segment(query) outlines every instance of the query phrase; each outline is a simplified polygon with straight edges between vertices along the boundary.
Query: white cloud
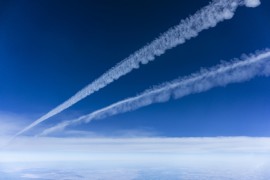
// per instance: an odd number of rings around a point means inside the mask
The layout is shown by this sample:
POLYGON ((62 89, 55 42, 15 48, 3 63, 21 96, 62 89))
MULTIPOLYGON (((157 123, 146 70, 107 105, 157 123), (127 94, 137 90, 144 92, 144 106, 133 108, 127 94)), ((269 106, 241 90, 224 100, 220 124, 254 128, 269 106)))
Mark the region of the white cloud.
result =
POLYGON ((260 5, 261 4, 260 0, 245 0, 245 5, 248 7, 256 7, 260 5))
MULTIPOLYGON (((115 160, 123 159, 142 160, 145 158, 155 159, 157 157, 164 158, 164 159, 172 157, 170 156, 177 153, 179 158, 190 157, 204 155, 209 155, 218 157, 221 154, 226 154, 245 155, 249 156, 253 154, 256 155, 264 156, 265 154, 270 155, 270 138, 235 137, 196 138, 163 138, 159 137, 145 138, 54 138, 44 137, 40 138, 26 137, 22 137, 17 139, 11 144, 3 149, 0 153, 0 162, 29 161, 84 161, 101 159, 106 160, 110 159, 115 160)), ((1 137, 0 142, 4 142, 6 140, 1 137)))
POLYGON ((102 132, 87 131, 79 130, 73 130, 69 129, 64 131, 56 132, 52 133, 51 136, 54 137, 60 137, 87 138, 102 138, 107 137, 116 138, 114 137, 122 138, 120 137, 129 138, 150 137, 154 137, 159 135, 159 133, 152 128, 148 128, 144 127, 146 128, 129 129, 121 130, 112 130, 109 132, 104 131, 102 132))
POLYGON ((35 179, 40 179, 43 178, 39 175, 35 174, 24 174, 20 177, 24 178, 35 179))
POLYGON ((44 137, 40 138, 26 137, 22 137, 15 140, 13 144, 0 151, 0 177, 8 177, 5 179, 45 179, 52 180, 56 179, 60 180, 69 179, 81 180, 116 179, 122 180, 141 179, 177 179, 190 180, 203 179, 207 180, 224 179, 240 180, 269 179, 270 175, 269 171, 270 165, 270 138, 234 137, 194 138, 164 138, 160 137, 144 138, 54 138, 44 137))

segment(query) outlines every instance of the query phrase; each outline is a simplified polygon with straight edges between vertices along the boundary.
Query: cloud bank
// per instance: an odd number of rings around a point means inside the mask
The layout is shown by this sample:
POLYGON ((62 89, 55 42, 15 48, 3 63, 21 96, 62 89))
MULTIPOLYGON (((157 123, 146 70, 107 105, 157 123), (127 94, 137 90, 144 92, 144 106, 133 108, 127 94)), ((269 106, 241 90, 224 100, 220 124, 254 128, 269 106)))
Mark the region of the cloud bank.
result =
POLYGON ((123 100, 101 109, 95 111, 87 115, 82 116, 76 119, 68 121, 65 121, 55 126, 45 130, 40 134, 42 136, 47 135, 53 132, 61 130, 68 126, 80 123, 88 123, 92 121, 92 120, 101 119, 111 116, 135 110, 155 103, 159 103, 166 102, 173 98, 174 99, 178 99, 191 94, 199 93, 204 92, 211 89, 215 87, 225 86, 231 83, 238 83, 242 82, 247 81, 257 76, 270 76, 270 49, 262 52, 257 52, 257 54, 252 54, 248 56, 243 54, 243 60, 235 59, 229 62, 224 62, 217 66, 207 69, 202 69, 200 72, 192 74, 189 76, 177 79, 171 82, 165 83, 152 89, 147 90, 143 93, 137 96, 133 97, 123 100))
POLYGON ((143 166, 129 162, 125 162, 120 165, 109 165, 105 163, 103 165, 96 165, 91 162, 87 163, 83 162, 76 163, 72 162, 68 163, 67 162, 46 164, 41 165, 36 163, 19 164, 13 163, 9 167, 4 169, 4 173, 2 173, 0 168, 0 176, 4 179, 25 179, 56 180, 54 179, 61 180, 73 179, 80 180, 109 180, 113 179, 122 180, 131 180, 154 179, 165 180, 170 179, 193 180, 251 180, 268 180, 270 177, 269 169, 270 165, 269 161, 256 156, 251 158, 241 158, 237 157, 232 159, 226 155, 222 158, 211 158, 202 160, 200 159, 191 159, 184 161, 178 161, 180 157, 174 156, 176 158, 158 163, 149 163, 149 161, 144 161, 143 166))
MULTIPOLYGON (((177 138, 156 137, 134 138, 62 138, 42 137, 38 138, 28 137, 20 137, 11 145, 0 151, 0 162, 31 162, 48 161, 52 162, 57 161, 71 161, 112 160, 116 160, 126 159, 135 160, 139 158, 151 158, 161 160, 160 155, 164 155, 165 159, 174 154, 183 157, 203 156, 204 154, 213 156, 223 154, 247 155, 248 156, 252 154, 269 156, 270 148, 270 138, 258 137, 211 137, 177 138)), ((5 139, 0 138, 0 143, 4 141, 5 139)))
POLYGON ((158 56, 162 55, 166 51, 179 45, 184 43, 188 40, 197 36, 202 31, 216 26, 220 22, 233 17, 236 10, 239 6, 255 7, 259 5, 258 0, 214 0, 214 1, 194 14, 194 15, 182 20, 180 24, 170 29, 159 37, 150 43, 139 50, 132 54, 128 57, 106 72, 100 77, 95 80, 66 101, 49 112, 35 121, 31 124, 16 134, 15 137, 29 130, 34 127, 40 123, 57 114, 68 108, 81 100, 97 91, 105 87, 109 84, 123 76, 129 73, 133 70, 139 68, 141 64, 146 64, 154 60, 158 56))
MULTIPOLYGON (((270 175, 269 171, 270 163, 270 138, 258 137, 213 137, 179 138, 154 137, 134 138, 53 138, 43 137, 39 138, 29 137, 17 137, 11 145, 0 151, 0 177, 4 179, 23 179, 32 178, 53 180, 76 179, 86 180, 91 179, 117 179, 121 180, 132 179, 179 179, 188 180, 192 179, 223 180, 229 179, 242 180, 269 179, 270 175)), ((7 139, 0 138, 0 144, 7 139)))

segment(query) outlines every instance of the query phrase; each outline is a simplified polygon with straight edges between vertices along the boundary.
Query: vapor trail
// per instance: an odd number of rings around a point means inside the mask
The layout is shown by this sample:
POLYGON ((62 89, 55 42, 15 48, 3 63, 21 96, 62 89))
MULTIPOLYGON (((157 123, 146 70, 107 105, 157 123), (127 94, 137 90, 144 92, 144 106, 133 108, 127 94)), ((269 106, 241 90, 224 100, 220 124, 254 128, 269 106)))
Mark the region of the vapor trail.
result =
POLYGON ((51 128, 44 130, 41 134, 41 136, 46 135, 55 131, 64 129, 67 126, 79 123, 88 123, 93 120, 97 119, 101 119, 118 114, 135 110, 155 103, 159 103, 168 101, 173 98, 174 99, 178 99, 188 95, 203 92, 215 87, 221 86, 225 86, 231 83, 238 83, 249 80, 257 76, 270 76, 270 50, 266 51, 262 52, 255 55, 246 56, 243 60, 234 60, 229 62, 223 63, 217 66, 207 69, 203 69, 199 72, 186 77, 177 79, 171 82, 167 83, 146 91, 140 95, 123 100, 101 109, 89 114, 70 121, 66 121, 59 124, 51 128))
POLYGON ((152 61, 158 56, 162 55, 165 51, 170 49, 176 46, 184 43, 188 40, 197 36, 199 32, 212 27, 216 26, 216 24, 223 21, 227 19, 231 19, 234 15, 234 13, 239 6, 255 7, 260 4, 260 0, 214 0, 214 1, 191 16, 181 21, 179 25, 173 27, 156 39, 149 44, 145 46, 128 57, 119 63, 90 84, 78 92, 73 96, 69 99, 46 114, 38 119, 28 126, 19 132, 13 137, 15 137, 29 130, 40 123, 53 116, 59 113, 68 108, 74 104, 104 87, 116 80, 122 76, 126 75, 134 69, 139 68, 140 64, 146 64, 151 61, 152 61))

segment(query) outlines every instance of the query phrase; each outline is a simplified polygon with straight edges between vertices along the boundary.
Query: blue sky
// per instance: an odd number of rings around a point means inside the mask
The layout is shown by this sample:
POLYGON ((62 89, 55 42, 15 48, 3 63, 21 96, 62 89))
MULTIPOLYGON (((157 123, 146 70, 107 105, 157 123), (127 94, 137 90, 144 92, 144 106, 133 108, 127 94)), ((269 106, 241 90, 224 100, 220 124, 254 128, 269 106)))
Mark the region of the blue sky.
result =
MULTIPOLYGON (((14 114, 24 117, 24 122, 17 122, 26 125, 38 118, 64 101, 120 61, 158 36, 169 28, 179 23, 183 19, 209 3, 209 1, 152 1, 104 1, 83 1, 79 3, 74 1, 67 1, 63 5, 62 1, 2 1, 0 12, 0 82, 0 107, 2 114, 14 114)), ((122 134, 118 132, 147 133, 154 135, 180 137, 185 136, 269 136, 269 93, 270 87, 269 78, 261 77, 245 83, 230 85, 226 87, 216 88, 204 93, 189 96, 182 99, 161 104, 157 104, 128 113, 87 124, 71 127, 72 130, 78 130, 89 131, 110 136, 122 134)), ((154 85, 196 72, 202 67, 208 67, 219 64, 220 60, 229 60, 242 54, 269 47, 270 37, 267 35, 270 29, 269 18, 269 2, 264 0, 258 8, 253 9, 242 7, 238 9, 233 19, 221 23, 216 27, 203 32, 197 37, 169 51, 154 61, 127 75, 54 117, 45 122, 31 132, 34 133, 45 127, 49 127, 61 121, 82 115, 111 104, 112 103, 137 94, 154 85)))
MULTIPOLYGON (((146 0, 113 0, 65 0, 1 0, 0 8, 0 178, 16 180, 45 179, 133 179, 246 179, 269 179, 270 155, 270 120, 270 82, 270 50, 265 48, 270 48, 270 1, 262 0, 261 5, 255 8, 239 7, 232 18, 236 5, 244 1, 255 6, 260 0, 214 0, 225 4, 225 9, 212 10, 217 6, 211 4, 207 10, 218 19, 218 25, 199 33, 197 37, 191 39, 159 56, 153 61, 141 66, 69 108, 39 124, 11 141, 11 137, 60 104, 124 59, 188 17, 201 8, 209 4, 210 0, 146 0), (93 118, 107 117, 87 124, 79 123, 46 136, 37 136, 46 129, 100 109, 129 97, 133 97, 150 88, 146 94, 163 88, 168 91, 158 91, 160 94, 137 100, 119 107, 97 111, 93 118), (153 104, 133 111, 109 117, 112 113, 124 111, 148 102, 149 98, 153 104), (156 104, 157 99, 166 100, 166 93, 173 97, 182 93, 184 97, 177 100, 172 100, 156 104), (220 64, 222 60, 229 61, 215 68, 210 67, 220 64), (240 57, 245 53, 254 55, 240 57), (161 84, 175 79, 172 83, 161 84), (201 72, 201 68, 211 68, 201 72), (176 79, 185 76, 184 80, 176 79), (238 57, 238 61, 230 61, 238 57), (190 74, 200 72, 195 76, 190 74)), ((201 28, 195 24, 202 21, 202 27, 213 25, 211 16, 204 16, 206 9, 200 15, 199 21, 185 21, 186 29, 192 33, 201 28)), ((179 36, 161 43, 176 43, 179 36)), ((182 33, 175 31, 177 35, 187 37, 190 32, 182 33)), ((147 49, 146 60, 151 55, 156 54, 147 49)), ((160 46, 153 46, 159 50, 160 46)))

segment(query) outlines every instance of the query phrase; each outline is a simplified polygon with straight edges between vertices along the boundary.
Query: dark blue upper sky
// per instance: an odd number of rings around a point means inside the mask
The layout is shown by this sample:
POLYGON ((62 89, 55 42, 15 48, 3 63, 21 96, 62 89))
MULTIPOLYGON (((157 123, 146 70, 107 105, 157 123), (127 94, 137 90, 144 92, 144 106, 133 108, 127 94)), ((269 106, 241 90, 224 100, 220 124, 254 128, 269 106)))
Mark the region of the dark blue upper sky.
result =
MULTIPOLYGON (((145 1, 131 0, 95 0, 91 1, 83 0, 79 1, 71 0, 24 0, 1 0, 0 6, 0 111, 11 112, 28 116, 33 121, 64 101, 117 63, 155 38, 165 31, 210 2, 206 0, 169 0, 165 1, 149 0, 145 1)), ((270 83, 269 78, 257 78, 248 82, 230 85, 224 88, 216 88, 205 93, 189 96, 182 99, 162 104, 153 105, 136 111, 94 122, 90 124, 74 127, 78 129, 105 133, 136 129, 154 131, 163 136, 233 136, 237 135, 260 136, 269 136, 270 118, 270 83)), ((169 51, 149 64, 131 73, 89 97, 43 124, 48 125, 87 113, 127 97, 133 96, 151 86, 196 72, 202 67, 209 67, 217 64, 222 60, 226 60, 270 46, 270 1, 262 0, 261 6, 254 9, 242 7, 236 12, 236 16, 231 20, 220 23, 217 27, 203 32, 196 38, 169 51)))

